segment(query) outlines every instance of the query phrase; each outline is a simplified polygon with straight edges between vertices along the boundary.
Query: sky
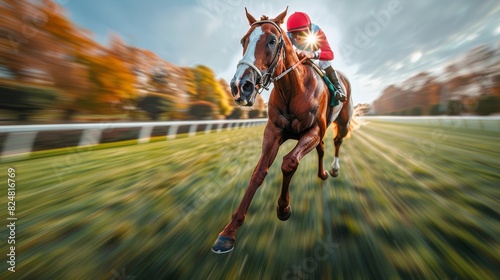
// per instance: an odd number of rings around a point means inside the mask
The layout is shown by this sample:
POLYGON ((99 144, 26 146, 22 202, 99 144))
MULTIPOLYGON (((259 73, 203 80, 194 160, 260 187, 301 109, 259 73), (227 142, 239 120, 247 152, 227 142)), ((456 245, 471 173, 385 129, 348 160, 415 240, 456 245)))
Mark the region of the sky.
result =
MULTIPOLYGON (((422 71, 438 74, 450 62, 475 47, 486 44, 498 47, 500 40, 500 1, 496 0, 339 0, 274 1, 252 0, 118 0, 94 1, 57 0, 66 10, 70 18, 79 26, 92 32, 97 41, 106 44, 110 34, 117 33, 129 44, 152 51, 167 61, 182 66, 205 65, 213 69, 217 76, 229 81, 235 73, 237 63, 242 57, 240 40, 249 28, 244 10, 245 6, 256 19, 265 14, 274 18, 288 6, 288 16, 297 11, 307 12, 313 22, 323 29, 335 54, 332 66, 348 75, 352 85, 354 103, 372 103, 388 85, 401 83, 408 78, 422 71)), ((266 101, 270 93, 265 91, 262 95, 266 101)))

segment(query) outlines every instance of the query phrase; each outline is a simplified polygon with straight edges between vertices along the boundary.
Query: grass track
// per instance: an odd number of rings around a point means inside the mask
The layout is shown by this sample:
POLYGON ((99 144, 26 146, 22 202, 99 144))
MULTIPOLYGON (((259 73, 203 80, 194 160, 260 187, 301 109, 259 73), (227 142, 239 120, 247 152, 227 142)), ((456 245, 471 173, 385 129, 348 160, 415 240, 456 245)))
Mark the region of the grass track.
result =
MULTIPOLYGON (((210 247, 240 200, 259 156, 263 127, 242 129, 169 141, 112 148, 46 152, 32 159, 2 165, 1 181, 6 183, 7 167, 15 167, 17 176, 16 212, 17 218, 16 273, 8 272, 6 266, 0 273, 0 279, 123 279, 125 274, 140 279, 490 279, 500 279, 500 215, 498 209, 500 198, 500 144, 497 133, 372 122, 356 131, 351 139, 344 141, 341 153, 341 172, 339 178, 322 181, 317 178, 317 157, 314 151, 303 159, 292 181, 291 192, 292 217, 285 223, 276 218, 275 207, 281 182, 280 160, 294 145, 293 141, 284 144, 264 183, 255 196, 244 224, 238 233, 235 250, 226 256, 210 253, 210 247)), ((333 145, 330 132, 326 140, 325 166, 333 160, 333 145)), ((1 196, 0 205, 7 205, 6 190, 1 196)), ((2 226, 2 240, 7 240, 8 231, 2 226)), ((0 218, 6 222, 7 214, 6 210, 0 212, 0 218)))

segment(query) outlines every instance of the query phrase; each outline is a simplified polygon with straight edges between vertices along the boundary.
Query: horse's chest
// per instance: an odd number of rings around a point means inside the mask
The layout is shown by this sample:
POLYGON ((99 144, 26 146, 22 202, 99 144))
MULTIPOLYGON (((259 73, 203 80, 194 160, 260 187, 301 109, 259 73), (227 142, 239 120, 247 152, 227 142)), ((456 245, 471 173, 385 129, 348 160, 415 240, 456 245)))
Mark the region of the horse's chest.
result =
POLYGON ((317 122, 318 110, 318 104, 309 100, 297 103, 296 101, 293 105, 295 106, 290 106, 285 110, 281 111, 277 110, 275 111, 277 114, 275 118, 270 115, 271 119, 274 119, 276 126, 282 128, 284 132, 294 138, 300 137, 301 134, 309 129, 317 122))
POLYGON ((313 126, 316 121, 316 118, 314 114, 308 111, 307 113, 295 115, 292 114, 281 116, 282 121, 280 126, 289 134, 298 136, 308 129, 313 126))
POLYGON ((310 114, 310 116, 306 118, 302 119, 300 119, 296 118, 292 120, 291 125, 291 132, 296 134, 300 134, 306 130, 308 130, 314 124, 316 120, 315 117, 310 114))

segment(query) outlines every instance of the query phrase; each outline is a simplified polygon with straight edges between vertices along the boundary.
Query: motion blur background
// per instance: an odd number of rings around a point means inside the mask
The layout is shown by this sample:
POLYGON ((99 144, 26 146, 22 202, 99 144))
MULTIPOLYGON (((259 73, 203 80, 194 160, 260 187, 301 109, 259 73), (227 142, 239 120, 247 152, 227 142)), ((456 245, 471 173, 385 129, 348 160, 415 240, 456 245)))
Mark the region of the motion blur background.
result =
MULTIPOLYGON (((8 182, 7 168, 16 170, 16 196, 9 199, 6 184, 0 190, 0 220, 6 221, 8 201, 16 200, 16 273, 11 273, 5 265, 8 227, 0 226, 1 255, 0 279, 472 279, 500 279, 500 219, 499 206, 500 164, 500 89, 500 1, 432 0, 243 1, 223 0, 149 1, 1 0, 0 7, 0 143, 2 148, 0 182, 8 182), (314 153, 303 158, 291 184, 292 217, 285 224, 277 219, 275 208, 281 182, 280 160, 296 143, 284 143, 263 184, 255 196, 244 225, 237 234, 236 250, 226 255, 214 255, 209 249, 242 197, 260 153, 264 125, 239 127, 227 125, 199 131, 154 121, 185 121, 233 119, 265 118, 269 92, 264 92, 252 110, 236 108, 227 86, 243 53, 239 41, 248 29, 244 6, 257 18, 262 14, 274 17, 289 6, 288 15, 303 10, 325 31, 336 55, 333 66, 347 74, 353 86, 353 100, 368 115, 379 115, 365 120, 342 145, 340 176, 323 181, 317 178, 317 159, 314 153), (126 129, 112 125, 148 120, 153 122, 126 129), (67 130, 52 131, 61 122, 67 130), (145 130, 146 141, 138 141, 145 130), (81 123, 96 122, 77 129, 81 123), (180 133, 166 136, 172 130, 180 133)), ((332 130, 325 137, 325 165, 334 160, 332 130)))
POLYGON ((500 111, 499 98, 500 94, 499 61, 500 9, 497 1, 410 1, 406 0, 370 1, 315 1, 313 5, 300 0, 287 3, 264 1, 231 1, 227 0, 205 1, 109 1, 97 3, 65 0, 25 1, 2 1, 0 28, 0 122, 7 124, 20 121, 41 123, 106 120, 172 120, 265 117, 269 92, 264 92, 257 105, 249 113, 235 107, 227 87, 241 54, 240 38, 248 29, 243 6, 258 18, 262 13, 273 17, 289 6, 289 15, 296 11, 304 11, 325 31, 336 55, 333 66, 347 73, 354 87, 353 96, 355 104, 368 104, 370 114, 417 115, 458 115, 469 114, 490 115, 500 111))

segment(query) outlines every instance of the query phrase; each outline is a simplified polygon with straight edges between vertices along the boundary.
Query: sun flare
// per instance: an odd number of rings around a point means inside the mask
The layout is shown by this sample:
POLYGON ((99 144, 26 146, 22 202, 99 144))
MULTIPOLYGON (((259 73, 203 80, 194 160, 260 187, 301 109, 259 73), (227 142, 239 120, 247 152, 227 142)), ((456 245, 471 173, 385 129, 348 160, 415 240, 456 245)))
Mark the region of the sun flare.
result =
POLYGON ((316 50, 318 47, 318 38, 316 34, 312 32, 311 32, 306 35, 305 41, 307 48, 309 48, 313 50, 316 50))

